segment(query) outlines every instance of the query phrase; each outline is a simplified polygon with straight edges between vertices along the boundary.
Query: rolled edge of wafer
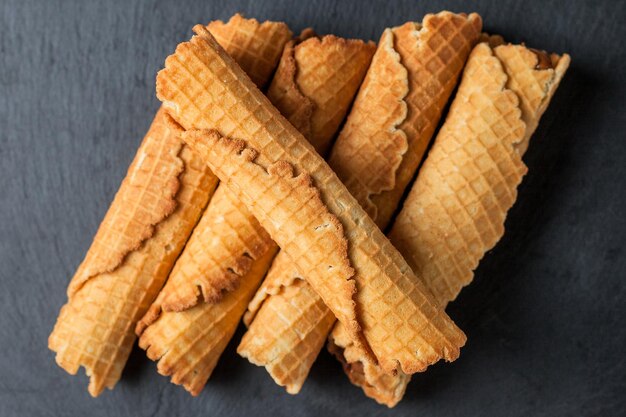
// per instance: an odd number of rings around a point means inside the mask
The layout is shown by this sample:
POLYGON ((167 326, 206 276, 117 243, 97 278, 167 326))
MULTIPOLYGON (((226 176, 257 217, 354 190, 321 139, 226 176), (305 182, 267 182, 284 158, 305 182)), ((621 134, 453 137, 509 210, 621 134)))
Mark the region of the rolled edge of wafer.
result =
POLYGON ((183 311, 202 302, 217 303, 229 292, 236 289, 257 260, 276 245, 270 237, 249 212, 241 209, 241 204, 233 193, 226 186, 219 186, 176 264, 167 283, 161 293, 159 303, 154 306, 167 311, 183 311))
POLYGON ((295 40, 287 44, 276 73, 268 91, 268 98, 283 115, 288 115, 287 119, 306 137, 320 155, 324 156, 344 118, 363 79, 376 48, 375 43, 354 39, 345 39, 333 35, 315 36, 311 30, 307 29, 295 40), (343 72, 342 76, 336 75, 343 72))
POLYGON ((131 165, 111 205, 104 218, 84 259, 68 286, 68 298, 72 297, 91 278, 97 275, 113 271, 118 268, 128 254, 140 248, 143 242, 153 236, 156 226, 168 217, 176 208, 176 195, 180 187, 179 177, 184 170, 184 164, 179 155, 184 144, 176 137, 184 130, 161 108, 158 112, 131 165), (169 168, 156 175, 157 164, 162 164, 169 168))
POLYGON ((445 11, 437 14, 427 14, 422 23, 410 22, 384 31, 374 61, 360 90, 351 112, 332 152, 329 162, 342 181, 380 227, 384 228, 391 218, 407 186, 412 179, 438 123, 446 103, 456 84, 466 59, 481 33, 482 20, 478 14, 457 14, 445 11), (363 175, 363 171, 377 174, 363 175))

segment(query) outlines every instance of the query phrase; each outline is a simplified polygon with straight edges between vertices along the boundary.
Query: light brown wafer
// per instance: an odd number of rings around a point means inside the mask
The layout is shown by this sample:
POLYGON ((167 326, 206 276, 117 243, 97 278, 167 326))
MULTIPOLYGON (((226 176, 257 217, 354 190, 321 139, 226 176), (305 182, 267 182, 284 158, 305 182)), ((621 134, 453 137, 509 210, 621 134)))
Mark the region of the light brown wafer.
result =
POLYGON ((217 44, 208 31, 198 28, 199 35, 178 46, 176 53, 166 60, 166 68, 157 76, 157 94, 174 117, 186 128, 212 128, 217 130, 187 132, 183 137, 205 160, 213 170, 242 200, 265 228, 302 270, 308 271, 307 278, 358 343, 362 343, 364 335, 384 369, 392 372, 400 367, 407 372, 415 372, 442 358, 455 360, 466 337, 436 304, 405 262, 312 147, 279 113, 217 44), (358 284, 357 298, 361 319, 357 321, 355 302, 351 297, 358 284), (384 300, 391 302, 372 310, 366 306, 384 300), (181 89, 190 90, 190 94, 180 94, 181 89), (229 137, 244 138, 248 143, 229 137))
POLYGON ((90 377, 89 392, 96 397, 105 387, 112 388, 119 379, 134 341, 133 325, 143 314, 156 295, 203 209, 217 181, 207 168, 180 140, 178 136, 182 130, 162 109, 157 115, 138 152, 99 230, 87 256, 69 287, 69 301, 61 310, 55 327, 49 339, 49 348, 56 352, 57 364, 73 375, 82 365, 90 377), (160 207, 164 219, 154 222, 155 206, 160 207), (175 197, 173 212, 169 196, 173 189, 175 197), (111 252, 122 255, 112 257, 111 252))
MULTIPOLYGON (((481 27, 480 17, 474 14, 467 16, 443 12, 436 15, 426 15, 423 25, 411 22, 383 33, 378 49, 346 123, 332 151, 329 163, 350 191, 382 229, 387 225, 396 206, 410 179, 414 174, 447 100, 450 95, 472 46, 479 36, 481 27)), ((299 391, 317 354, 322 347, 333 324, 324 319, 329 312, 320 297, 314 296, 300 274, 294 274, 291 279, 285 278, 285 272, 296 269, 284 258, 277 257, 264 283, 251 303, 247 316, 248 323, 260 308, 263 313, 252 324, 238 348, 239 353, 258 364, 265 364, 275 381, 292 393, 299 391), (293 351, 305 352, 299 356, 294 355, 293 351), (281 336, 272 340, 271 334, 281 336), (300 311, 294 311, 296 306, 302 307, 300 311), (273 279, 275 275, 284 278, 273 279)), ((389 396, 377 398, 390 405, 389 396)))
MULTIPOLYGON (((68 289, 69 301, 62 309, 49 341, 49 348, 57 352, 56 362, 73 375, 83 365, 90 379, 89 392, 94 396, 99 395, 105 387, 112 388, 119 379, 135 338, 133 330, 138 319, 142 317, 162 286, 214 189, 218 180, 210 171, 180 140, 178 136, 182 130, 164 111, 159 111, 104 220, 84 261, 79 268, 68 289)), ((250 75, 264 85, 270 75, 263 65, 256 65, 257 61, 279 60, 281 47, 292 35, 283 23, 260 23, 237 16, 227 23, 218 25, 224 48, 246 69, 249 63, 256 63, 250 70, 250 75), (249 42, 248 37, 256 33, 255 50, 239 48, 241 42, 249 42), (274 58, 265 58, 258 54, 268 50, 274 58), (259 33, 268 34, 268 39, 263 38, 259 33)))
MULTIPOLYGON (((149 358, 158 362, 157 369, 160 374, 171 377, 172 383, 181 385, 194 396, 198 395, 210 377, 222 353, 235 331, 249 300, 253 295, 258 285, 258 279, 249 279, 246 275, 236 290, 228 292, 217 305, 202 303, 184 311, 171 313, 163 313, 164 319, 157 320, 145 329, 139 340, 140 347, 146 351, 149 358), (219 308, 206 308, 212 306, 219 306, 219 308)), ((276 252, 277 248, 268 251, 253 263, 248 274, 252 277, 263 276, 276 252)))
POLYGON ((244 318, 246 325, 253 325, 244 335, 238 348, 239 354, 258 366, 264 366, 276 383, 285 387, 288 393, 297 395, 309 373, 311 366, 317 357, 329 332, 336 320, 334 316, 321 299, 303 278, 285 252, 280 252, 271 267, 266 278, 252 300, 244 318))
MULTIPOLYGON (((275 253, 277 247, 246 208, 227 187, 220 185, 177 263, 166 285, 149 311, 136 327, 139 335, 148 327, 149 334, 140 338, 140 346, 151 346, 151 358, 158 359, 167 351, 159 363, 159 372, 171 376, 174 382, 182 382, 186 389, 195 394, 204 386, 226 344, 214 343, 214 339, 229 340, 252 295, 248 288, 257 287, 269 266, 265 260, 268 253, 275 253), (204 328, 194 347, 188 346, 186 336, 178 332, 179 328, 204 328), (179 315, 178 311, 189 308, 192 303, 194 313, 179 315), (197 304, 199 296, 208 302, 197 304), (222 304, 222 296, 231 301, 222 304), (197 373, 190 375, 190 369, 196 369, 197 373), (161 305, 165 311, 161 315, 161 305)), ((278 71, 272 82, 268 95, 274 101, 277 91, 287 92, 295 100, 284 100, 284 94, 278 94, 281 98, 280 109, 287 118, 295 114, 302 115, 307 102, 314 103, 307 118, 299 117, 295 121, 307 127, 309 133, 320 139, 320 143, 329 141, 334 132, 328 132, 328 123, 320 124, 314 116, 318 114, 345 114, 370 61, 374 46, 361 41, 347 41, 333 37, 330 41, 325 38, 298 43, 292 42, 285 48, 278 71), (300 46, 312 42, 318 46, 308 51, 327 58, 325 62, 293 56, 300 46), (300 81, 307 85, 310 96, 302 94, 296 81, 296 73, 309 74, 300 81), (319 100, 326 94, 342 94, 347 97, 337 102, 319 100), (324 76, 314 77, 308 69, 312 65, 324 76)), ((313 34, 307 29, 298 39, 307 39, 313 34)))
MULTIPOLYGON (((468 247, 474 247, 476 241, 468 240, 464 232, 469 229, 483 236, 491 236, 494 223, 501 230, 506 212, 514 202, 521 175, 526 169, 521 160, 529 140, 569 64, 569 56, 548 55, 519 45, 502 45, 501 37, 487 39, 492 46, 483 43, 476 47, 469 60, 459 90, 446 120, 390 233, 390 238, 414 270, 420 272, 443 306, 468 282, 461 280, 452 281, 458 274, 444 275, 434 264, 439 264, 441 259, 470 258, 466 263, 456 265, 477 264, 480 257, 474 258, 457 245, 455 253, 451 255, 441 237, 446 236, 445 242, 465 242, 468 247), (492 207, 485 222, 483 207, 492 207), (481 192, 476 191, 475 186, 480 186, 481 192)), ((336 327, 329 342, 329 349, 340 356, 352 381, 362 387, 368 395, 388 405, 393 405, 400 400, 410 379, 406 374, 388 375, 383 370, 360 359, 357 354, 348 350, 341 352, 336 345, 345 345, 346 334, 336 327)), ((501 237, 501 233, 482 248, 484 254, 501 237)))
POLYGON ((504 233, 504 220, 509 209, 516 200, 518 186, 527 169, 522 160, 529 140, 569 64, 569 56, 546 55, 519 45, 503 45, 492 48, 484 42, 475 48, 449 115, 394 225, 391 236, 427 284, 442 306, 454 299, 462 287, 471 281, 474 270, 485 253, 492 248, 504 233), (540 66, 544 62, 540 57, 546 58, 548 64, 543 70, 540 66))
POLYGON ((268 97, 283 114, 290 113, 288 119, 309 141, 321 155, 325 155, 329 146, 343 119, 364 76, 375 49, 373 42, 365 43, 359 40, 350 40, 328 35, 321 38, 311 37, 297 44, 288 45, 283 54, 283 58, 268 92, 268 97), (291 111, 295 107, 299 111, 291 111))
MULTIPOLYGON (((374 50, 374 45, 355 40, 346 40, 332 36, 312 37, 312 31, 306 30, 298 39, 306 39, 300 43, 291 40, 285 48, 275 77, 268 91, 268 96, 283 114, 289 116, 295 127, 307 131, 319 152, 331 140, 348 108, 365 73, 374 50), (341 95, 341 100, 333 101, 327 98, 332 94, 341 95)), ((162 307, 167 311, 180 311, 195 305, 199 299, 209 302, 217 302, 226 291, 232 290, 251 267, 252 263, 275 245, 271 239, 245 207, 226 189, 220 188, 194 232, 173 271, 164 290, 166 294, 161 297, 162 307)))

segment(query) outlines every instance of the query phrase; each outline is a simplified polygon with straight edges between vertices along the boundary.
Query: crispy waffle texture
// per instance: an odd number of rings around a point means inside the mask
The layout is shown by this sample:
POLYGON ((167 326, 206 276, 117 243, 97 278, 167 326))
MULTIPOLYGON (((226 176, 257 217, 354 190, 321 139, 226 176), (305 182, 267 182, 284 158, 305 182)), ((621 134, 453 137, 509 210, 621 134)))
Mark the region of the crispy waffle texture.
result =
POLYGON ((253 18, 244 18, 241 14, 237 13, 226 23, 218 20, 208 23, 207 28, 219 43, 235 60, 241 67, 245 69, 246 73, 259 88, 263 88, 271 79, 278 63, 284 46, 292 38, 292 32, 284 22, 265 21, 261 23, 253 18))
POLYGON ((301 270, 308 271, 307 278, 333 312, 346 326, 352 338, 366 350, 370 347, 383 368, 390 373, 400 368, 409 373, 416 372, 441 359, 455 360, 466 337, 432 299, 427 289, 416 278, 406 263, 310 144, 288 123, 219 46, 207 30, 199 27, 191 41, 179 45, 175 54, 166 59, 166 67, 157 76, 157 94, 176 120, 186 129, 196 129, 182 136, 247 206, 261 224, 301 270), (356 319, 357 303, 361 318, 356 319), (182 89, 192 94, 181 94, 182 89))
POLYGON ((394 225, 390 236, 427 284, 442 306, 455 299, 461 288, 470 282, 481 258, 503 236, 506 214, 517 198, 517 188, 527 170, 522 157, 528 146, 529 140, 569 64, 569 56, 548 55, 520 45, 505 44, 493 48, 482 42, 473 52, 464 73, 463 80, 446 121, 394 225))
POLYGON ((481 33, 482 23, 480 16, 443 12, 424 16, 422 24, 409 22, 401 26, 386 30, 381 37, 376 64, 368 74, 356 100, 354 107, 334 147, 329 163, 336 170, 337 174, 380 226, 384 227, 389 221, 406 187, 412 178, 437 125, 445 105, 456 84, 467 57, 481 33))
POLYGON ((83 263, 79 268, 68 290, 68 302, 61 310, 55 327, 49 338, 49 348, 56 352, 57 363, 69 373, 75 374, 82 365, 90 379, 88 391, 94 396, 99 395, 105 387, 112 388, 119 379, 135 339, 133 327, 156 296, 215 187, 217 179, 188 147, 182 145, 179 136, 182 130, 164 111, 160 110, 145 138, 105 218, 83 263), (157 206, 171 213, 155 223, 146 222, 157 206), (107 268, 89 267, 107 259, 109 263, 107 268), (123 252, 119 258, 107 257, 111 251, 123 252), (169 195, 175 189, 172 205, 169 195), (140 242, 135 246, 127 243, 140 242), (138 235, 139 230, 146 233, 138 235))
MULTIPOLYGON (((185 146, 178 136, 183 130, 164 110, 160 110, 142 144, 85 258, 68 288, 68 302, 62 309, 49 341, 49 348, 57 352, 56 361, 62 367, 74 375, 82 365, 90 378, 89 391, 92 396, 98 396, 105 387, 112 388, 119 379, 135 339, 134 327, 156 297, 215 188, 218 181, 203 162, 185 146)), ((223 47, 261 84, 267 83, 271 73, 256 63, 260 60, 278 62, 282 45, 291 37, 291 33, 283 23, 262 23, 236 16, 229 23, 213 25, 223 43, 223 47), (249 35, 266 33, 267 37, 254 40, 255 49, 243 48, 243 43, 250 44, 249 35), (262 57, 263 51, 269 51, 270 58, 262 57)))
POLYGON ((171 377, 172 383, 181 385, 194 396, 199 394, 210 377, 221 355, 234 333, 247 305, 249 299, 253 296, 259 281, 256 277, 263 276, 276 252, 277 248, 265 252, 255 263, 247 273, 252 278, 244 277, 236 290, 228 292, 217 304, 202 303, 183 311, 163 314, 162 318, 158 319, 144 330, 139 340, 140 347, 145 350, 149 358, 158 362, 157 369, 160 374, 171 377))
MULTIPOLYGON (((150 346, 149 355, 155 360, 160 359, 158 368, 161 373, 172 376, 172 382, 181 384, 194 395, 204 386, 254 293, 249 290, 258 286, 269 266, 267 256, 276 252, 277 246, 245 207, 227 187, 222 185, 217 190, 171 274, 168 282, 153 305, 137 327, 141 346, 150 346), (206 329, 194 339, 195 347, 190 347, 191 340, 183 332, 179 332, 179 328, 201 328, 206 329), (216 338, 225 343, 213 343, 216 338)), ((305 114, 302 110, 311 102, 313 111, 306 118, 298 117, 294 120, 298 128, 306 127, 309 134, 319 139, 319 143, 327 143, 335 133, 328 130, 328 123, 318 123, 315 114, 345 114, 365 73, 374 50, 373 44, 360 41, 349 41, 333 37, 313 38, 311 30, 306 30, 297 41, 290 42, 283 53, 278 71, 272 82, 268 95, 271 100, 280 100, 280 110, 286 117, 305 114), (308 74, 302 79, 308 94, 301 93, 295 76, 300 73, 308 74), (304 54, 295 55, 300 45, 314 45, 304 54), (339 104, 324 97, 333 94, 343 94, 339 104), (324 76, 314 77, 310 74, 310 65, 324 76), (284 100, 284 95, 278 92, 285 92, 299 99, 284 100), (309 53, 318 55, 316 59, 308 59, 309 53)))
MULTIPOLYGON (((468 16, 444 12, 436 15, 427 15, 422 25, 411 22, 383 33, 379 46, 344 127, 331 152, 330 165, 354 196, 382 229, 387 225, 410 179, 414 174, 470 51, 480 34, 482 20, 475 14, 468 16)), ((268 277, 251 303, 245 320, 251 325, 238 349, 240 353, 255 363, 265 364, 273 378, 290 392, 298 392, 302 385, 333 324, 327 320, 329 311, 321 299, 309 287, 286 256, 278 256, 268 273, 268 277), (284 275, 291 270, 291 280, 284 275), (260 316, 252 320, 258 310, 260 316)), ((390 404, 386 397, 379 400, 390 404)), ((354 373, 356 368, 345 370, 354 373)), ((341 342, 350 340, 344 337, 341 342)))

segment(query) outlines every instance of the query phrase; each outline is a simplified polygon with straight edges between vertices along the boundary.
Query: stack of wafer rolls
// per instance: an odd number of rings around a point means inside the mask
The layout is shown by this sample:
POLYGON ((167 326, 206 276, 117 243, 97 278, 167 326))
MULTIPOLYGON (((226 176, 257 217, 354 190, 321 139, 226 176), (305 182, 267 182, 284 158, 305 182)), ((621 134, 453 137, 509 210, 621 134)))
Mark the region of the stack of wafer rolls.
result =
MULTIPOLYGON (((62 308, 54 329, 49 338, 49 348, 56 352, 56 362, 68 372, 74 375, 82 365, 90 379, 88 391, 95 397, 106 387, 111 389, 119 379, 135 339, 134 329, 137 321, 142 317, 157 295, 216 187, 217 179, 203 162, 179 139, 183 129, 162 108, 157 114, 106 215, 84 260, 78 269, 68 288, 68 303, 62 308)), ((208 26, 223 46, 260 86, 267 82, 277 64, 284 45, 292 36, 285 23, 266 22, 262 23, 236 15, 228 23, 214 22, 208 26)))
MULTIPOLYGON (((378 49, 346 123, 332 150, 329 164, 379 227, 384 229, 390 221, 404 191, 414 174, 467 58, 481 31, 481 19, 477 14, 465 15, 444 12, 425 16, 422 24, 412 22, 383 32, 378 49)), ((246 314, 245 321, 250 326, 237 351, 255 364, 265 366, 273 379, 290 393, 298 393, 334 322, 334 316, 321 299, 309 286, 287 255, 281 252, 274 262, 261 288, 257 293, 246 314)))
POLYGON ((157 95, 174 118, 188 131, 181 136, 205 161, 213 171, 248 208, 274 240, 302 272, 307 270, 307 279, 340 321, 345 325, 355 345, 388 372, 415 373, 442 359, 450 361, 457 358, 466 338, 434 300, 427 289, 415 276, 400 254, 390 243, 326 163, 300 133, 278 112, 206 30, 200 28, 189 42, 181 43, 157 76, 157 95))
POLYGON ((156 91, 162 104, 67 291, 68 299, 48 340, 59 365, 73 375, 82 365, 90 379, 88 392, 95 397, 118 382, 136 337, 149 358, 157 362, 157 371, 196 396, 202 391, 242 318, 248 328, 236 351, 265 370, 289 393, 298 394, 325 341, 351 381, 377 402, 393 407, 402 399, 412 375, 439 361, 456 361, 467 338, 445 312, 446 307, 471 280, 481 259, 503 237, 505 217, 517 198, 517 189, 528 169, 522 160, 534 132, 569 65, 570 57, 505 43, 501 37, 483 34, 479 15, 441 12, 384 31, 378 43, 316 35, 307 28, 296 38, 284 23, 246 19, 241 16, 194 27, 194 37, 178 46, 157 76, 156 91), (460 79, 446 119, 431 146, 430 142, 460 79))
MULTIPOLYGON (((389 234, 390 239, 444 307, 454 299, 462 287, 470 282, 480 259, 503 236, 506 214, 517 198, 517 189, 527 169, 522 160, 530 139, 571 61, 568 55, 549 54, 520 45, 505 44, 498 36, 486 39, 474 48, 468 60, 460 86, 447 117, 389 234)), ((368 395, 393 407, 401 398, 411 377, 401 372, 393 376, 364 360, 357 350, 348 348, 350 341, 345 331, 335 327, 329 342, 329 349, 340 357, 352 381, 361 386, 368 395)))
MULTIPOLYGON (((232 336, 250 300, 269 266, 277 247, 270 237, 230 189, 222 184, 216 192, 175 266, 166 285, 147 314, 138 324, 139 343, 151 359, 158 360, 159 373, 172 377, 173 383, 182 384, 192 395, 197 395, 206 383, 226 345, 232 336)), ((373 43, 338 38, 331 35, 319 38, 307 29, 299 38, 288 43, 284 51, 275 76, 268 90, 268 97, 294 126, 301 130, 319 152, 323 152, 335 134, 349 107, 370 63, 375 47, 373 43)), ((202 34, 205 28, 199 27, 197 32, 202 34)))

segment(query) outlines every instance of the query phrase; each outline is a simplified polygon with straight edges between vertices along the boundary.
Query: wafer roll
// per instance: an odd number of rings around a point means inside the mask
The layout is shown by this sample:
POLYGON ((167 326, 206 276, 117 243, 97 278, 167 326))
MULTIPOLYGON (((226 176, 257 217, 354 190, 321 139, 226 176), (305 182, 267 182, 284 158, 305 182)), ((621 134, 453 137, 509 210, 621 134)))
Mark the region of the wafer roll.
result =
MULTIPOLYGON (((518 45, 494 46, 501 43, 501 39, 491 37, 490 44, 482 43, 474 49, 468 61, 462 81, 447 118, 390 232, 390 240, 400 251, 413 269, 422 277, 443 307, 456 296, 461 288, 469 282, 480 259, 502 237, 505 215, 516 199, 517 188, 526 169, 521 159, 528 145, 529 140, 569 64, 569 56, 550 55, 518 45), (452 269, 443 269, 442 265, 450 265, 452 269)), ((336 327, 329 342, 330 351, 340 355, 353 382, 363 388, 368 395, 392 406, 401 399, 410 377, 401 372, 393 376, 361 359, 349 349, 342 351, 340 346, 345 346, 346 333, 336 327)))
POLYGON ((493 48, 482 42, 473 51, 448 117, 395 222, 390 236, 442 305, 454 300, 463 286, 469 283, 480 260, 503 236, 506 214, 517 198, 517 188, 527 170, 522 157, 528 146, 528 142, 570 62, 569 55, 551 55, 519 45, 506 44, 493 48))
MULTIPOLYGON (((217 179, 200 159, 178 138, 183 129, 162 110, 157 115, 95 237, 91 247, 68 287, 68 302, 62 309, 49 341, 49 348, 57 353, 56 361, 65 370, 74 375, 82 365, 90 377, 89 392, 96 397, 105 387, 112 388, 119 379, 135 339, 134 327, 157 295, 217 184, 217 179)), ((247 64, 273 60, 277 64, 282 46, 277 46, 277 42, 285 43, 292 35, 283 23, 266 22, 260 25, 256 20, 246 20, 237 15, 227 23, 212 24, 228 52, 247 70, 247 64), (255 37, 255 50, 246 49, 239 47, 252 41, 249 37, 255 37), (274 58, 265 58, 266 52, 274 58)), ((250 75, 264 84, 270 75, 264 66, 254 65, 250 75)))
POLYGON ((203 303, 189 309, 179 312, 163 313, 163 319, 158 319, 144 330, 139 341, 140 347, 145 350, 149 358, 158 362, 157 369, 160 374, 171 376, 172 383, 181 385, 194 396, 198 395, 210 377, 222 353, 233 335, 249 301, 256 290, 259 279, 254 277, 262 277, 275 255, 277 248, 273 247, 256 260, 236 290, 228 292, 217 304, 203 303))
MULTIPOLYGON (((329 164, 351 192, 381 228, 385 228, 409 181, 414 174, 470 51, 481 32, 481 19, 476 13, 468 16, 443 12, 436 15, 427 15, 422 25, 413 22, 385 31, 379 43, 379 47, 345 125, 331 153, 329 164), (436 39, 441 39, 434 48, 429 47, 436 39)), ((264 365, 277 383, 286 387, 288 392, 295 393, 299 391, 333 324, 328 318, 331 312, 297 272, 286 256, 279 256, 274 262, 262 286, 253 299, 245 318, 248 323, 252 322, 237 351, 255 364, 264 365)), ((381 401, 389 403, 386 398, 377 398, 381 401)))
MULTIPOLYGON (((217 190, 159 296, 137 327, 138 334, 142 333, 139 344, 148 351, 150 358, 157 360, 166 352, 159 363, 159 373, 172 376, 172 382, 181 383, 193 394, 197 394, 205 384, 253 295, 249 288, 256 288, 269 266, 267 254, 276 252, 277 246, 245 207, 228 188, 222 185, 217 190), (193 348, 189 345, 187 336, 179 332, 180 328, 204 328, 193 348), (216 337, 225 343, 214 343, 216 337), (196 373, 190 373, 190 369, 197 369, 196 373)), ((306 30, 299 38, 286 46, 277 71, 267 95, 295 125, 307 132, 307 137, 316 138, 317 145, 328 143, 338 128, 364 76, 375 48, 373 44, 361 41, 341 39, 333 36, 313 37, 312 31, 306 30), (342 100, 328 100, 327 96, 340 95, 342 100)))
POLYGON ((409 373, 418 371, 442 358, 455 360, 466 337, 432 299, 426 288, 416 278, 406 263, 319 155, 258 90, 204 28, 197 28, 198 35, 177 47, 176 53, 167 59, 165 68, 157 75, 157 94, 176 120, 187 129, 196 128, 182 136, 245 204, 279 245, 293 260, 338 319, 345 324, 352 338, 365 350, 371 348, 383 368, 392 373, 399 368, 409 373), (182 85, 191 88, 191 94, 180 94, 182 85))

